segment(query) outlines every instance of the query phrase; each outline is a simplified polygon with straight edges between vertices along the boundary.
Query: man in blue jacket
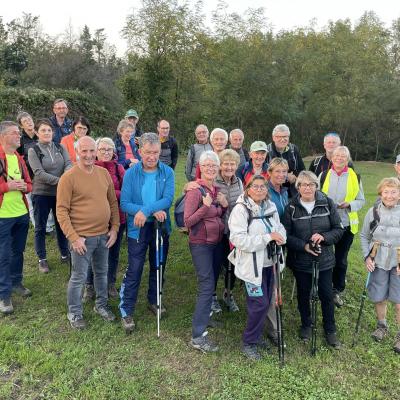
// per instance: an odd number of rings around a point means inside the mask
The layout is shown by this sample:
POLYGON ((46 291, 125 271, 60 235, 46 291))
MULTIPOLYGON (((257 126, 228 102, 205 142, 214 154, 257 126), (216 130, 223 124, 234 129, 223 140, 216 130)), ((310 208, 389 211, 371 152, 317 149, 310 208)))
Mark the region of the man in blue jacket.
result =
MULTIPOLYGON (((128 237, 128 267, 122 282, 120 294, 121 301, 119 306, 122 318, 122 324, 127 334, 134 329, 135 324, 132 318, 137 298, 147 250, 149 247, 149 262, 150 266, 148 296, 149 308, 155 315, 157 311, 157 278, 155 232, 155 225, 158 221, 164 226, 162 230, 163 240, 163 253, 162 257, 164 269, 168 251, 171 228, 169 209, 172 204, 174 196, 174 172, 171 168, 159 161, 161 145, 158 135, 154 133, 144 133, 139 140, 139 152, 142 160, 128 169, 124 177, 120 201, 122 211, 127 213, 128 237)), ((165 313, 165 308, 160 311, 165 313)))

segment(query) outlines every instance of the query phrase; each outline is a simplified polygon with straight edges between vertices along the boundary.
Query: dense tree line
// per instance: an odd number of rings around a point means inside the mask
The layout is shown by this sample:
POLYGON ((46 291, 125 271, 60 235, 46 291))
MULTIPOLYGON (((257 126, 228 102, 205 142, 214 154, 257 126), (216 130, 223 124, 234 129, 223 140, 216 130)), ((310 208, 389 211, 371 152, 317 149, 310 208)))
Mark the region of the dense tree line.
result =
MULTIPOLYGON (((129 45, 126 59, 117 59, 114 48, 108 45, 103 28, 91 33, 86 26, 78 38, 66 31, 61 39, 50 38, 40 32, 38 19, 28 14, 5 25, 0 22, 0 50, 2 54, 0 91, 15 90, 22 97, 28 87, 47 91, 78 90, 89 104, 92 99, 94 105, 78 111, 86 111, 101 132, 110 132, 127 107, 138 109, 144 130, 154 130, 155 122, 160 117, 167 118, 178 140, 183 145, 193 141, 194 126, 201 122, 211 127, 219 126, 228 130, 238 126, 244 130, 248 142, 257 138, 269 139, 273 126, 284 122, 291 128, 294 143, 299 144, 304 155, 321 151, 321 138, 325 131, 338 131, 356 159, 391 159, 400 149, 399 125, 400 121, 400 20, 395 21, 389 30, 374 13, 365 13, 354 26, 348 19, 331 22, 321 31, 312 26, 274 33, 267 23, 263 9, 250 9, 242 15, 229 12, 225 3, 219 2, 211 23, 207 25, 201 2, 194 5, 173 0, 142 0, 142 7, 127 17, 123 34, 129 45)), ((3 100, 0 104, 0 117, 10 112, 3 100)))

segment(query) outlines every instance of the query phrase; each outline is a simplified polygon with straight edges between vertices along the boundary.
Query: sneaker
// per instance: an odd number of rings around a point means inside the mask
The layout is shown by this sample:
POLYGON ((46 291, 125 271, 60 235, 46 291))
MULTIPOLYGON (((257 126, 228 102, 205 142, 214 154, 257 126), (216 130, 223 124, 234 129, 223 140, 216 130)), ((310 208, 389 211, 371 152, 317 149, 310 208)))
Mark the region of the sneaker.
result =
POLYGON ((336 307, 340 308, 344 305, 344 301, 343 300, 340 296, 340 292, 335 291, 333 295, 333 301, 336 307))
POLYGON ((22 296, 20 297, 26 298, 32 296, 32 291, 22 285, 22 283, 12 287, 12 292, 16 294, 22 296))
POLYGON ((14 309, 12 304, 11 299, 0 299, 0 312, 4 314, 9 314, 13 313, 14 309))
POLYGON ((309 326, 301 326, 300 329, 299 335, 300 339, 307 343, 308 342, 310 341, 312 334, 312 328, 309 326))
POLYGON ((330 332, 332 333, 326 333, 325 336, 326 340, 328 345, 334 347, 332 348, 339 349, 341 346, 341 342, 338 340, 335 332, 330 332))
POLYGON ((73 329, 82 330, 86 328, 86 323, 82 315, 78 315, 69 313, 67 315, 68 321, 69 319, 70 324, 73 329))
MULTIPOLYGON (((157 304, 150 304, 149 302, 148 307, 148 308, 156 317, 157 315, 157 311, 158 309, 157 304)), ((161 315, 165 314, 166 313, 166 309, 162 304, 161 309, 161 315)))
POLYGON ((116 318, 116 317, 108 305, 104 306, 98 307, 95 305, 93 309, 93 311, 99 315, 106 321, 111 322, 115 320, 116 318))
POLYGON ((132 333, 135 328, 135 323, 132 317, 131 316, 128 316, 121 318, 121 322, 126 334, 128 334, 132 333))
POLYGON ((232 294, 230 295, 230 299, 229 301, 227 293, 224 293, 223 300, 226 306, 230 312, 238 312, 239 310, 239 308, 236 303, 232 294))
POLYGON ((108 294, 109 298, 115 299, 119 297, 119 294, 115 286, 115 284, 111 284, 109 285, 108 286, 108 294))
POLYGON ((256 344, 244 344, 242 347, 242 353, 249 359, 253 361, 256 361, 261 360, 262 357, 261 356, 259 352, 256 344))
POLYGON ((211 311, 215 313, 219 313, 222 312, 222 309, 218 301, 217 296, 213 296, 211 308, 211 311))
POLYGON ((383 340, 389 334, 389 330, 387 325, 382 325, 378 323, 377 328, 372 332, 371 336, 375 341, 379 342, 383 340))
POLYGON ((400 331, 399 331, 396 336, 394 344, 393 349, 396 353, 400 354, 400 331))
POLYGON ((61 255, 60 258, 61 263, 65 263, 64 264, 68 263, 70 259, 70 255, 61 255))
POLYGON ((48 263, 46 259, 41 259, 43 260, 39 260, 39 272, 44 273, 48 273, 49 271, 49 267, 48 263))
POLYGON ((83 298, 82 297, 83 302, 87 302, 95 299, 96 295, 95 293, 94 286, 89 284, 86 284, 84 289, 83 298))
POLYGON ((204 353, 213 352, 217 352, 219 349, 217 345, 215 344, 209 339, 207 334, 204 335, 197 338, 192 338, 190 342, 189 343, 193 348, 200 351, 204 353))

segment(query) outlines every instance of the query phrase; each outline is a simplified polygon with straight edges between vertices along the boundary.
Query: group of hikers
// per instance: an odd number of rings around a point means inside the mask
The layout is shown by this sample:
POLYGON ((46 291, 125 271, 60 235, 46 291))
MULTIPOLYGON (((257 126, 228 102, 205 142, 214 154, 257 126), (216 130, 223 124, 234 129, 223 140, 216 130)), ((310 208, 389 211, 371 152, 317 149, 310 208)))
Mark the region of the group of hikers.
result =
MULTIPOLYGON (((314 159, 307 171, 297 146, 290 142, 290 131, 287 125, 279 124, 272 130, 272 142, 254 141, 248 151, 243 147, 244 133, 236 128, 229 133, 217 127, 210 134, 206 125, 200 123, 195 130, 196 141, 188 150, 185 168, 187 181, 183 189, 181 216, 175 204, 176 224, 187 231, 190 251, 197 279, 197 295, 192 321, 190 346, 203 352, 215 352, 219 347, 209 338, 208 329, 218 327, 222 323, 214 316, 222 312, 221 303, 232 313, 240 310, 234 295, 237 279, 245 284, 247 320, 242 337, 242 353, 251 360, 260 360, 267 343, 265 336, 283 351, 282 321, 280 312, 282 304, 280 277, 284 267, 290 268, 295 278, 300 319, 299 338, 306 343, 314 340, 316 329, 316 298, 320 299, 323 328, 327 344, 337 349, 341 346, 335 322, 335 308, 343 307, 349 251, 360 226, 358 212, 365 204, 362 182, 351 161, 350 153, 336 132, 327 133, 323 138, 324 154, 314 159), (224 274, 224 288, 221 296, 216 292, 220 274, 224 274)), ((177 141, 170 133, 170 123, 164 119, 157 122, 157 133, 142 133, 138 127, 139 114, 131 108, 118 124, 115 137, 92 138, 90 123, 83 115, 74 120, 68 119, 68 104, 63 98, 53 102, 53 117, 34 120, 28 112, 20 112, 14 121, 1 121, 0 126, 0 313, 13 313, 12 294, 28 298, 33 293, 23 285, 23 258, 30 222, 34 228, 34 243, 40 274, 51 271, 46 252, 46 238, 49 231, 55 230, 61 263, 72 263, 67 292, 67 317, 73 329, 86 329, 82 303, 94 300, 93 311, 108 322, 117 318, 108 303, 108 298, 119 298, 119 312, 123 329, 130 334, 135 328, 134 314, 147 252, 150 266, 147 296, 149 310, 159 319, 167 313, 162 298, 172 224, 170 214, 175 192, 175 169, 179 155, 177 141), (121 244, 125 231, 127 235, 128 265, 118 291, 116 284, 121 244)), ((377 325, 371 336, 379 342, 388 336, 387 303, 394 303, 397 333, 392 347, 396 353, 400 351, 400 154, 395 161, 396 176, 383 179, 378 186, 376 203, 367 213, 360 231, 362 254, 368 274, 367 288, 369 297, 375 305, 377 325)))

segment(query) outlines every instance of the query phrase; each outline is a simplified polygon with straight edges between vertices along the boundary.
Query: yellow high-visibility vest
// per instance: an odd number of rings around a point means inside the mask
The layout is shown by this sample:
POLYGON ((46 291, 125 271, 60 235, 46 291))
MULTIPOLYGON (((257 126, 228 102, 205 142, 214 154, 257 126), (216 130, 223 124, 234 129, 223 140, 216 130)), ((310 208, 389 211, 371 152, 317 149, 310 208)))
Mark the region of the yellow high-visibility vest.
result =
MULTIPOLYGON (((348 175, 346 191, 346 195, 344 201, 348 203, 355 200, 360 188, 359 186, 358 179, 357 175, 352 168, 348 168, 348 175)), ((359 220, 357 211, 351 211, 348 213, 350 225, 350 229, 353 234, 356 234, 358 231, 359 220)), ((322 189, 321 190, 326 194, 328 194, 329 187, 330 183, 331 169, 327 173, 322 189)))

